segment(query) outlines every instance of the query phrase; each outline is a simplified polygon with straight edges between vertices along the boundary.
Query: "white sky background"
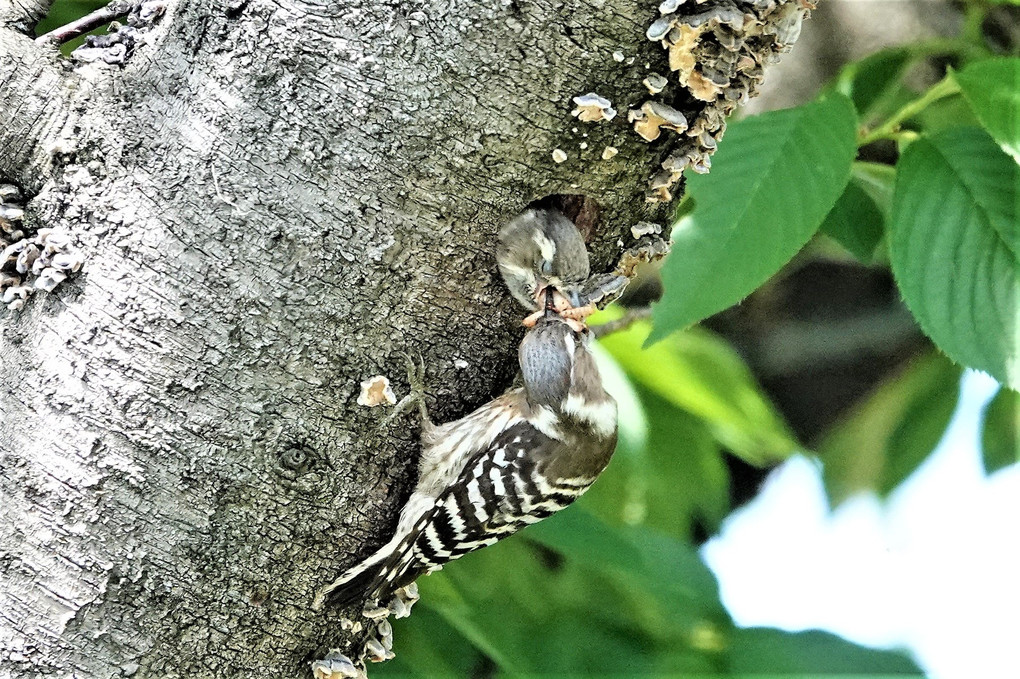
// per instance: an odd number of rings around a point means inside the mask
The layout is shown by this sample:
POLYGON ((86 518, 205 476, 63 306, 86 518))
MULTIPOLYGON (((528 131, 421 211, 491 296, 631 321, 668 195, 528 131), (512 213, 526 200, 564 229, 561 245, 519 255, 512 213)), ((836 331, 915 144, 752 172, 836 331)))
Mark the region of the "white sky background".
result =
POLYGON ((861 644, 876 647, 906 647, 933 679, 1020 677, 1020 497, 1020 469, 1016 464, 986 479, 980 462, 979 427, 981 411, 998 386, 989 378, 969 371, 963 379, 961 400, 949 430, 933 455, 883 504, 873 496, 858 496, 829 514, 818 468, 804 457, 793 458, 771 474, 758 498, 726 520, 720 535, 704 546, 702 554, 720 581, 723 601, 740 626, 773 626, 789 630, 824 629, 861 644))

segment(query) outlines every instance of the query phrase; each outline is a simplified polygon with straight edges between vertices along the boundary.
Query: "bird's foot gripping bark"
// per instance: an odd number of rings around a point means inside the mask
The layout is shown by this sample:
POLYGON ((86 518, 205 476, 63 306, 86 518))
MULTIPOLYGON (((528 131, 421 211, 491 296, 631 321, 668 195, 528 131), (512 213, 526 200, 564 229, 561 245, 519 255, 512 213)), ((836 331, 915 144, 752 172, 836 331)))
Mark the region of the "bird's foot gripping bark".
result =
POLYGON ((424 382, 425 368, 424 360, 419 354, 417 362, 409 355, 402 352, 401 356, 405 362, 410 390, 410 393, 398 402, 391 413, 383 422, 382 427, 389 426, 393 421, 413 407, 417 406, 422 423, 422 430, 424 434, 434 426, 429 416, 425 398, 425 386, 424 382))

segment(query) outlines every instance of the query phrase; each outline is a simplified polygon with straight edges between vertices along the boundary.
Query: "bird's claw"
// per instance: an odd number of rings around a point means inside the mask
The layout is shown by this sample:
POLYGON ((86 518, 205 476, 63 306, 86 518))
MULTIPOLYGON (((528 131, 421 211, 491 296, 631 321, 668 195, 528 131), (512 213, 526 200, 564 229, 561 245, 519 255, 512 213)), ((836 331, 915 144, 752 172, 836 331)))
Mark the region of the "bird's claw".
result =
POLYGON ((405 363, 410 392, 396 404, 393 410, 382 423, 382 427, 386 427, 412 407, 417 406, 424 422, 428 422, 429 418, 425 401, 425 386, 424 382, 425 366, 423 357, 419 354, 417 364, 410 355, 401 351, 400 355, 405 363))

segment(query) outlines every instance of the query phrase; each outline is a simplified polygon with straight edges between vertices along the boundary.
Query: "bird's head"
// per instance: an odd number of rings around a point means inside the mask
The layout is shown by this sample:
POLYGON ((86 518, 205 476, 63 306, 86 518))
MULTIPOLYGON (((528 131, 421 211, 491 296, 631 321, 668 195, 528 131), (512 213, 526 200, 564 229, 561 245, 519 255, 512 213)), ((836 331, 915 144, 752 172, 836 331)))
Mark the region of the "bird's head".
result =
POLYGON ((557 210, 528 209, 500 231, 496 258, 500 271, 512 295, 530 311, 542 309, 544 293, 550 289, 562 295, 564 305, 579 306, 581 290, 590 273, 588 256, 582 236, 573 223, 557 210))
POLYGON ((616 435, 616 403, 605 390, 599 371, 590 347, 591 335, 587 329, 578 330, 576 325, 560 316, 555 310, 548 307, 534 327, 527 332, 519 348, 519 358, 527 401, 537 412, 547 409, 561 421, 570 423, 600 440, 608 440, 616 435))

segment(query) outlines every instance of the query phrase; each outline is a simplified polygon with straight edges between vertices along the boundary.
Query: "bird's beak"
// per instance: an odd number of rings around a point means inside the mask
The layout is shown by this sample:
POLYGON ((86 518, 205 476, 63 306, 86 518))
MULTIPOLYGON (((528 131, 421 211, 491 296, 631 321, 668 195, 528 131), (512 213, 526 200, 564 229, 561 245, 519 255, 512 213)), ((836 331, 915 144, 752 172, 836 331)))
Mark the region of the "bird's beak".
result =
POLYGON ((553 286, 549 286, 544 289, 544 299, 543 306, 545 319, 559 314, 559 310, 557 304, 558 291, 553 286))
POLYGON ((549 308, 560 314, 573 308, 570 298, 568 297, 558 288, 550 287, 546 303, 547 308, 549 308))
POLYGON ((571 308, 576 308, 582 305, 578 289, 571 287, 559 291, 568 299, 571 308))
POLYGON ((540 285, 536 290, 534 294, 534 300, 537 307, 544 308, 547 304, 547 293, 552 289, 547 285, 540 285))

